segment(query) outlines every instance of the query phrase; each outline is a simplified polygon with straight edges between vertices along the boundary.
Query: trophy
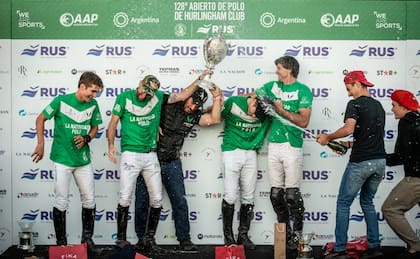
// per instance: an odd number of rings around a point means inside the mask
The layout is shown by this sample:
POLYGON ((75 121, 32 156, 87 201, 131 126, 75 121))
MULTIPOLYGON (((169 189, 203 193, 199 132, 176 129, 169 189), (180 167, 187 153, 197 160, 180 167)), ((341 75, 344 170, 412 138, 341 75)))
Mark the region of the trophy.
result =
POLYGON ((298 251, 298 255, 297 259, 313 259, 312 247, 310 246, 310 242, 314 239, 315 235, 315 233, 311 232, 313 233, 298 233, 298 236, 299 240, 297 249, 298 251))
POLYGON ((218 38, 206 38, 203 45, 203 52, 207 70, 210 72, 208 76, 207 74, 204 79, 200 82, 199 86, 208 89, 213 89, 212 84, 209 80, 214 70, 215 66, 221 62, 226 56, 229 49, 229 46, 223 38, 222 34, 222 30, 220 29, 218 34, 218 38))
POLYGON ((33 243, 33 235, 32 228, 34 223, 33 221, 23 220, 19 220, 18 223, 21 229, 21 232, 19 232, 19 243, 17 247, 19 249, 29 252, 34 252, 35 247, 33 243))

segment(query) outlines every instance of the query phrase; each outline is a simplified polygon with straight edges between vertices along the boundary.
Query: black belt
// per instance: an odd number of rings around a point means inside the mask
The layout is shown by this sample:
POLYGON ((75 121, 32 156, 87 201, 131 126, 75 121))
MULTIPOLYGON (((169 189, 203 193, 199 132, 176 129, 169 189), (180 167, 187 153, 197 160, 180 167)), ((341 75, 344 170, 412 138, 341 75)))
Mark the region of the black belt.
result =
POLYGON ((156 152, 157 150, 157 148, 151 148, 153 149, 150 149, 147 151, 144 152, 147 153, 156 152))

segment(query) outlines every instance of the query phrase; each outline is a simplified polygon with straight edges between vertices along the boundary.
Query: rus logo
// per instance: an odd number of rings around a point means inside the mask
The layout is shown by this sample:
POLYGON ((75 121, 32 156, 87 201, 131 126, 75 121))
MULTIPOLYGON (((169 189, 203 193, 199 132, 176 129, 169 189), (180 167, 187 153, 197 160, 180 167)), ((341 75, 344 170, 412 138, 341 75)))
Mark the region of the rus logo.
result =
POLYGON ((152 55, 165 56, 169 55, 181 57, 182 56, 197 56, 198 54, 198 47, 196 46, 173 46, 169 45, 161 45, 161 48, 159 48, 155 49, 152 55))

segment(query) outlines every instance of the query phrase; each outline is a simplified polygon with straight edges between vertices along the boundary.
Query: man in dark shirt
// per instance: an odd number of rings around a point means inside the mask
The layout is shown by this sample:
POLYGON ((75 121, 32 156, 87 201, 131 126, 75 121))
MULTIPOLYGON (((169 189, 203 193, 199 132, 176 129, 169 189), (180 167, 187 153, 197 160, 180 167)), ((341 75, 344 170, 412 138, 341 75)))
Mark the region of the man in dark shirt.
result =
MULTIPOLYGON (((207 94, 205 90, 199 87, 185 102, 180 102, 172 104, 164 104, 161 115, 159 136, 157 152, 161 170, 162 182, 168 194, 173 211, 177 240, 179 241, 181 250, 189 252, 198 252, 197 247, 191 242, 190 235, 190 228, 187 202, 185 195, 184 177, 180 155, 180 151, 184 142, 184 138, 196 124, 205 127, 220 123, 221 119, 220 115, 223 98, 223 92, 215 85, 210 91, 213 97, 213 107, 207 112, 203 112, 202 107, 207 99, 207 94)), ((136 190, 135 213, 135 229, 136 233, 139 238, 136 248, 141 251, 143 246, 141 237, 144 235, 147 218, 148 198, 146 186, 143 178, 139 177, 137 180, 136 190)), ((199 83, 205 75, 204 72, 195 82, 199 83)))
POLYGON ((405 213, 420 203, 420 112, 420 107, 415 97, 411 92, 404 90, 396 90, 391 94, 392 106, 392 110, 396 119, 399 119, 398 128, 398 135, 394 153, 387 154, 386 161, 387 166, 403 165, 405 176, 393 189, 382 205, 383 214, 388 224, 393 230, 407 245, 407 250, 396 258, 401 259, 420 258, 420 239, 407 220, 405 213))
POLYGON ((347 258, 346 251, 346 246, 348 238, 347 234, 349 225, 349 220, 350 206, 360 190, 360 204, 365 217, 367 227, 368 249, 361 257, 361 259, 372 258, 376 258, 383 255, 380 249, 379 229, 378 224, 377 215, 373 201, 377 188, 383 177, 385 172, 385 161, 384 136, 385 112, 380 102, 370 97, 369 92, 367 87, 373 87, 374 85, 366 80, 363 71, 351 71, 345 76, 344 81, 348 95, 355 99, 349 101, 347 105, 343 126, 331 134, 321 134, 317 136, 317 142, 325 146, 329 141, 345 137, 353 134, 353 143, 349 161, 342 177, 336 207, 336 219, 334 252, 325 258, 338 258, 342 259, 347 258))

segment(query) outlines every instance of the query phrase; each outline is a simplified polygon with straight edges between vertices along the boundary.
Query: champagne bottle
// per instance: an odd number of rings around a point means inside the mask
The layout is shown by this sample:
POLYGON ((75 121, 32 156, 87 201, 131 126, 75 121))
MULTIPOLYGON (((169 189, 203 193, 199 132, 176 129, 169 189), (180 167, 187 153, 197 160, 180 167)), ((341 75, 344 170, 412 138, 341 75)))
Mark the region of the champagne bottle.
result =
POLYGON ((327 145, 330 148, 335 151, 337 151, 341 153, 341 154, 345 154, 346 153, 348 148, 345 146, 336 141, 329 141, 327 145))

